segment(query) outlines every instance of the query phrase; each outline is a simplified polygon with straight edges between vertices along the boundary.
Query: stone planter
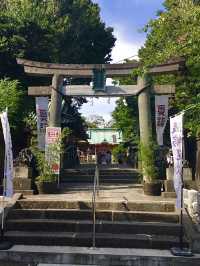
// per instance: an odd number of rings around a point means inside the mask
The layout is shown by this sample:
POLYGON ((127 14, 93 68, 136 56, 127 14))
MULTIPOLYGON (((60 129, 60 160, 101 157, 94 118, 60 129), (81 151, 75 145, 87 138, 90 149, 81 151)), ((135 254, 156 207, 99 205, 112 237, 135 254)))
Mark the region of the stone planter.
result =
POLYGON ((37 189, 39 194, 53 194, 57 192, 58 192, 57 185, 57 183, 55 182, 43 182, 37 181, 36 183, 37 189))
POLYGON ((144 193, 145 195, 156 196, 160 196, 161 194, 161 182, 151 183, 144 182, 143 187, 144 193))

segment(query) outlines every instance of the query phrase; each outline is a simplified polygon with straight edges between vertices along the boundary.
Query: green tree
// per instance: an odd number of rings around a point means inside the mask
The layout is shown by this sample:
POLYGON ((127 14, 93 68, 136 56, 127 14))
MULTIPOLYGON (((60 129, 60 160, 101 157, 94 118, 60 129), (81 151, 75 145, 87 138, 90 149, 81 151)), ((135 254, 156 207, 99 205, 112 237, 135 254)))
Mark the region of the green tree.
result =
MULTIPOLYGON (((101 20, 99 7, 90 0, 50 0, 46 1, 42 0, 2 0, 0 8, 0 61, 4 63, 0 65, 0 78, 8 77, 20 80, 22 84, 21 89, 23 91, 27 90, 27 85, 33 85, 49 84, 49 80, 34 79, 25 76, 21 67, 16 64, 16 57, 20 57, 32 60, 61 63, 105 63, 110 61, 111 55, 111 50, 114 45, 115 41, 112 28, 107 27, 101 20)), ((79 136, 83 135, 84 126, 79 117, 78 108, 79 104, 84 102, 84 100, 76 100, 76 104, 68 98, 66 106, 70 104, 69 112, 76 109, 77 122, 70 126, 76 125, 77 135, 79 131, 79 136)), ((29 111, 34 109, 33 102, 25 100, 24 105, 25 115, 29 111)), ((75 83, 78 81, 71 81, 75 83)))
POLYGON ((123 140, 126 142, 132 143, 136 143, 138 140, 139 129, 138 124, 138 112, 137 101, 137 97, 127 97, 126 99, 120 98, 116 103, 116 107, 112 114, 112 116, 114 120, 114 127, 121 129, 123 134, 123 140))
MULTIPOLYGON (((154 81, 158 82, 172 83, 174 80, 176 84, 176 93, 174 99, 170 102, 176 111, 190 108, 192 107, 191 111, 185 112, 185 126, 190 133, 190 135, 199 136, 200 126, 200 79, 199 75, 200 69, 200 30, 199 26, 200 16, 200 7, 199 2, 190 0, 166 0, 164 3, 164 9, 158 13, 158 17, 148 23, 144 29, 147 33, 147 39, 144 46, 140 49, 139 54, 140 59, 145 69, 154 64, 158 64, 175 57, 184 57, 186 61, 186 70, 183 75, 179 75, 174 78, 170 76, 166 77, 155 78, 154 81)), ((200 152, 198 150, 197 155, 199 156, 200 152)))
MULTIPOLYGON (((171 0, 164 1, 165 10, 159 14, 158 18, 149 22, 149 24, 144 28, 148 35, 144 47, 138 52, 143 65, 147 68, 151 65, 161 63, 171 58, 183 56, 186 61, 186 71, 183 76, 179 76, 175 78, 176 86, 176 93, 174 101, 172 102, 173 106, 180 110, 186 109, 192 105, 196 106, 196 112, 192 112, 192 115, 187 115, 186 126, 194 135, 199 131, 199 106, 200 100, 199 96, 200 90, 200 80, 199 76, 200 62, 200 55, 199 51, 200 47, 200 39, 199 41, 200 33, 199 28, 200 10, 200 6, 194 3, 190 0, 177 1, 171 0)), ((160 81, 167 82, 172 82, 171 77, 159 78, 160 81)), ((156 77, 155 82, 159 81, 158 80, 156 77)))
POLYGON ((3 0, 0 12, 0 59, 5 63, 1 65, 0 72, 0 77, 8 76, 21 78, 20 69, 16 64, 15 57, 21 57, 34 60, 62 63, 102 63, 109 62, 111 57, 111 50, 115 42, 112 32, 112 28, 107 28, 101 20, 99 7, 90 0, 54 0, 44 1, 40 0, 36 1, 28 0, 3 0))
MULTIPOLYGON (((24 97, 23 93, 20 89, 20 85, 18 81, 14 80, 12 81, 8 79, 3 79, 5 80, 0 80, 0 112, 1 112, 5 111, 7 107, 8 109, 8 114, 9 122, 11 130, 12 140, 15 144, 17 141, 15 140, 18 140, 18 142, 23 142, 22 133, 23 135, 22 128, 22 117, 23 101, 24 97)), ((3 176, 4 158, 4 142, 3 133, 1 129, 0 131, 0 180, 1 180, 3 176)), ((1 127, 1 122, 0 124, 0 129, 1 127)))
MULTIPOLYGON (((116 103, 116 107, 112 114, 113 119, 114 121, 114 125, 112 126, 122 130, 123 136, 124 141, 129 143, 131 144, 135 144, 138 142, 139 132, 139 124, 138 111, 138 107, 137 96, 129 96, 131 97, 122 98, 124 97, 119 98, 116 103)), ((119 78, 118 81, 120 84, 127 85, 132 85, 137 83, 137 73, 133 72, 129 77, 123 78, 119 78)), ((132 62, 137 61, 133 60, 135 61, 130 61, 132 62)))
POLYGON ((91 115, 86 118, 85 119, 86 123, 89 129, 90 128, 101 128, 106 126, 106 122, 104 118, 103 117, 103 116, 95 114, 91 115))
POLYGON ((5 80, 0 80, 0 112, 5 111, 7 107, 8 108, 9 120, 10 126, 12 130, 16 130, 16 125, 21 123, 22 116, 20 115, 22 114, 21 110, 23 106, 23 97, 24 97, 23 93, 20 89, 20 86, 19 81, 15 80, 12 81, 8 79, 3 79, 5 80))

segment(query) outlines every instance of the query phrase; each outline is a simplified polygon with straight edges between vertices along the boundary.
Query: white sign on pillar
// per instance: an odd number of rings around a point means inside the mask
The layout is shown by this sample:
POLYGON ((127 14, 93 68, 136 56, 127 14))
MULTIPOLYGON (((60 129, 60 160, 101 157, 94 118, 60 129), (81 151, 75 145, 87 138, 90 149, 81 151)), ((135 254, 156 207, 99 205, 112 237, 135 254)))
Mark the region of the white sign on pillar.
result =
POLYGON ((46 128, 45 147, 45 158, 47 162, 48 162, 52 169, 53 173, 59 175, 60 171, 60 153, 61 145, 60 147, 61 135, 61 128, 59 127, 48 127, 46 128))
POLYGON ((183 166, 183 113, 179 114, 174 117, 170 118, 170 135, 172 148, 174 164, 174 186, 176 193, 177 198, 176 202, 176 206, 177 208, 181 208, 181 199, 182 182, 183 166))
POLYGON ((10 127, 9 124, 7 111, 0 114, 0 115, 2 126, 5 144, 5 157, 4 174, 4 178, 6 179, 4 183, 5 187, 4 188, 5 193, 7 197, 12 197, 13 193, 13 162, 12 143, 10 131, 10 127))
POLYGON ((46 128, 48 124, 48 97, 36 97, 36 105, 37 123, 37 131, 38 147, 39 149, 44 151, 45 149, 45 138, 46 128))
POLYGON ((163 144, 163 135, 164 131, 168 118, 168 95, 163 95, 159 96, 155 96, 155 113, 156 125, 157 141, 158 145, 162 146, 163 144))

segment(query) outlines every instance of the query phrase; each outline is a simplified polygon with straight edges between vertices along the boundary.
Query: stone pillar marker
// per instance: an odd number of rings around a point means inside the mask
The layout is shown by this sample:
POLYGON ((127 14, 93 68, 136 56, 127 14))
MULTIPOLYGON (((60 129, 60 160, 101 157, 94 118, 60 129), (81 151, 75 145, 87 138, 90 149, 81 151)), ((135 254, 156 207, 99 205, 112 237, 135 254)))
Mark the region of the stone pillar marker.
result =
POLYGON ((62 91, 61 93, 62 87, 63 77, 55 74, 53 77, 52 82, 52 88, 53 86, 51 97, 50 115, 49 120, 49 126, 52 127, 61 127, 61 117, 62 99, 62 91))
POLYGON ((145 75, 142 77, 138 77, 138 86, 145 89, 139 94, 138 99, 139 118, 140 130, 140 139, 141 143, 146 144, 148 144, 152 136, 152 128, 151 115, 150 96, 150 89, 148 86, 148 77, 149 76, 145 75))

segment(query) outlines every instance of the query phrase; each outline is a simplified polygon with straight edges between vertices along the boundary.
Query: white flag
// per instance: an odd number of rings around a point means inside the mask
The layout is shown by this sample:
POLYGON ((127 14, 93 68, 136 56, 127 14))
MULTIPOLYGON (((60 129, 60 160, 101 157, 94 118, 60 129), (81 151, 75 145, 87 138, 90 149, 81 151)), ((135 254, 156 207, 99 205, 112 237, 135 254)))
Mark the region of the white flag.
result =
POLYGON ((165 127, 167 122, 168 116, 168 95, 162 95, 160 96, 155 96, 155 113, 156 125, 157 141, 158 145, 162 146, 163 144, 163 135, 165 127))
POLYGON ((11 138, 10 129, 7 112, 3 112, 0 116, 1 120, 4 138, 5 144, 5 157, 4 174, 4 178, 6 178, 6 182, 5 183, 6 187, 4 188, 7 197, 12 197, 13 193, 13 162, 12 143, 11 138))
POLYGON ((172 148, 174 163, 174 186, 176 193, 177 196, 176 205, 177 208, 181 208, 181 196, 182 182, 183 154, 183 113, 180 114, 174 117, 170 118, 170 135, 172 148))
POLYGON ((37 123, 37 129, 38 147, 39 149, 44 151, 45 149, 45 137, 46 129, 48 122, 48 97, 36 97, 36 105, 37 123))

